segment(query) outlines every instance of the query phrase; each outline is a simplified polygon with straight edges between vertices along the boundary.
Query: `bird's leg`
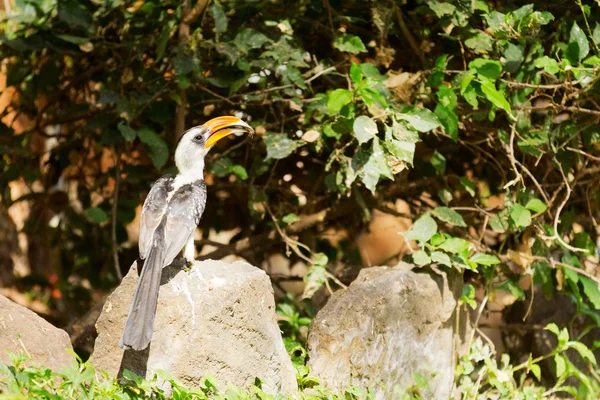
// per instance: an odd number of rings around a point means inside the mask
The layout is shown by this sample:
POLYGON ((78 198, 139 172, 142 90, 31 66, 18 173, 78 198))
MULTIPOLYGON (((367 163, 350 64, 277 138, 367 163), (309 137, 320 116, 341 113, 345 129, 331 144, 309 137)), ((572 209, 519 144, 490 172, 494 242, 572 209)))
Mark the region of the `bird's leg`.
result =
POLYGON ((194 235, 192 234, 185 245, 183 255, 186 262, 184 265, 184 270, 189 271, 193 264, 195 260, 195 252, 194 235))

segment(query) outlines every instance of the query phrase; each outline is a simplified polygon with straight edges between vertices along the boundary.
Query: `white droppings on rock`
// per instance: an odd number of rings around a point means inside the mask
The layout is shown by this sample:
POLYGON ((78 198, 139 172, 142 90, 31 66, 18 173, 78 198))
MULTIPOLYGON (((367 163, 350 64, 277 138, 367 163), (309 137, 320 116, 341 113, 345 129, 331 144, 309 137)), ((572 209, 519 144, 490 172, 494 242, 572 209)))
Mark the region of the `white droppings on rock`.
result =
POLYGON ((216 287, 225 286, 227 282, 228 281, 224 278, 216 277, 216 276, 211 279, 211 283, 216 287))
POLYGON ((297 388, 296 375, 286 350, 276 321, 275 304, 270 279, 264 272, 244 262, 225 263, 221 261, 209 260, 195 263, 189 273, 176 266, 166 267, 163 272, 152 341, 144 359, 138 352, 123 352, 117 346, 139 277, 134 266, 108 299, 97 323, 98 336, 91 362, 96 368, 105 370, 110 376, 115 377, 125 368, 150 379, 158 369, 167 370, 174 378, 191 387, 200 387, 206 374, 211 374, 223 385, 229 383, 242 387, 250 387, 258 377, 266 384, 262 388, 272 394, 293 392, 297 388), (110 315, 105 311, 112 306, 110 315))

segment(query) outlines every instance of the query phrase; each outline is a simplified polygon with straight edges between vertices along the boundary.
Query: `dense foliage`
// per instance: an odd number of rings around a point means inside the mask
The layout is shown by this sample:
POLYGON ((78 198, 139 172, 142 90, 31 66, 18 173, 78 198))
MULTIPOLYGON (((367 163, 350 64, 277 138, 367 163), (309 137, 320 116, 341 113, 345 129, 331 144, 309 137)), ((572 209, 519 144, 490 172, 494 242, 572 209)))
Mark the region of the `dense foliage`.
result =
MULTIPOLYGON (((389 206, 399 197, 409 203, 414 225, 397 240, 415 241, 418 246, 404 258, 420 266, 435 265, 466 272, 462 302, 474 309, 476 323, 500 292, 508 292, 518 301, 533 302, 533 292, 541 296, 565 296, 576 305, 577 316, 565 327, 550 326, 559 338, 553 351, 524 363, 504 355, 500 367, 492 361, 494 350, 473 339, 471 353, 460 361, 457 384, 468 399, 481 395, 532 398, 561 391, 596 399, 600 389, 593 342, 585 337, 599 325, 598 226, 600 139, 598 84, 600 64, 599 4, 577 0, 541 3, 466 1, 380 1, 303 0, 292 2, 243 0, 185 1, 16 0, 15 8, 3 16, 0 55, 13 102, 1 113, 0 171, 1 198, 4 208, 27 201, 32 211, 22 231, 40 245, 31 267, 38 286, 53 288, 36 294, 72 319, 90 307, 90 291, 110 289, 137 254, 126 230, 151 183, 162 173, 173 171, 169 156, 182 129, 222 114, 241 113, 255 128, 257 135, 219 146, 208 161, 209 204, 200 226, 203 232, 237 229, 230 245, 219 246, 210 256, 219 257, 236 252, 258 265, 269 254, 282 251, 310 265, 304 296, 309 297, 325 283, 335 288, 343 284, 332 268, 336 263, 361 265, 353 237, 364 228, 374 210, 401 215, 389 206), (330 229, 347 231, 347 239, 331 243, 320 234, 330 229), (21 182, 29 191, 15 198, 10 183, 21 182), (552 358, 551 371, 541 370, 536 362, 552 358), (577 363, 565 353, 570 348, 581 353, 577 363), (124 267, 115 271, 115 257, 124 267)), ((285 328, 291 339, 299 339, 307 320, 285 306, 282 310, 293 323, 285 328)), ((22 280, 20 288, 30 290, 32 281, 22 280)))

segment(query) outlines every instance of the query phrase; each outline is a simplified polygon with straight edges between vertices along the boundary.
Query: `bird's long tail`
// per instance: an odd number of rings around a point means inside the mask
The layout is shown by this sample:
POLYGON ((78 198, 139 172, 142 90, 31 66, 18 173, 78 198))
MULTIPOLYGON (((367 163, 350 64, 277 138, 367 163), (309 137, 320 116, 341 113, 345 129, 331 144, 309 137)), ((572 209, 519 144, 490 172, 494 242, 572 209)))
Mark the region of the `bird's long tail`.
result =
POLYGON ((152 338, 155 317, 163 265, 164 261, 164 246, 159 246, 153 245, 149 251, 144 263, 143 267, 128 315, 124 330, 118 345, 121 348, 127 349, 142 350, 148 346, 152 338))

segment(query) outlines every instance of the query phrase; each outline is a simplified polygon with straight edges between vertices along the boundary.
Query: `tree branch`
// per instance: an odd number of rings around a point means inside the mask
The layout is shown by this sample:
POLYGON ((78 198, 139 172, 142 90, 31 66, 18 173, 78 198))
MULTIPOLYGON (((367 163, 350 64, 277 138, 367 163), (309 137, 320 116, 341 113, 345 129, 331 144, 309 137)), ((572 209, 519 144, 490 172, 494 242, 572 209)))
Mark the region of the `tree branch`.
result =
POLYGON ((426 61, 425 56, 420 48, 416 42, 412 34, 408 28, 404 20, 403 14, 398 6, 394 5, 394 11, 399 26, 403 34, 406 38, 410 46, 414 52, 420 60, 422 65, 425 65, 426 61))
MULTIPOLYGON (((190 24, 196 20, 204 10, 208 4, 210 0, 198 0, 191 10, 189 6, 189 0, 183 0, 182 9, 182 20, 179 26, 178 38, 180 46, 189 43, 190 37, 190 24)), ((182 136, 185 129, 185 117, 187 105, 187 93, 185 89, 178 88, 178 94, 181 100, 177 107, 176 112, 175 128, 173 144, 182 136)))
POLYGON ((116 153, 116 162, 115 167, 116 171, 115 178, 115 184, 113 193, 112 216, 112 230, 111 235, 113 256, 115 272, 118 279, 120 282, 123 278, 120 266, 118 252, 118 247, 116 231, 117 225, 117 216, 118 202, 119 188, 121 177, 121 152, 119 147, 116 147, 115 151, 116 153))
POLYGON ((207 6, 209 4, 210 0, 198 0, 197 2, 191 10, 184 16, 183 21, 186 25, 190 25, 191 24, 200 16, 207 6))

